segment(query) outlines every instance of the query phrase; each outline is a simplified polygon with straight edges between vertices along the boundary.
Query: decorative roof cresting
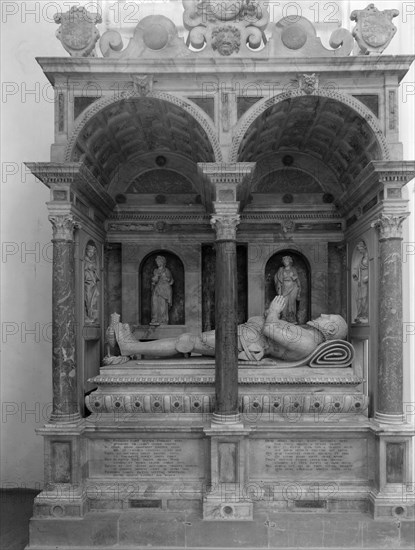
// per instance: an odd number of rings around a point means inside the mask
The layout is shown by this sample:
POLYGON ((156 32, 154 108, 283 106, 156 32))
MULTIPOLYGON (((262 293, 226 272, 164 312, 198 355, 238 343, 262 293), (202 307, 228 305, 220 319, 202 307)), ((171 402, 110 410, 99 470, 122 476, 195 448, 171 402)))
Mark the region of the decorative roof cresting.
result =
MULTIPOLYGON (((185 38, 180 37, 176 24, 163 14, 144 17, 137 25, 125 49, 120 33, 115 30, 107 30, 100 39, 100 49, 103 56, 116 59, 162 59, 199 58, 220 59, 232 57, 245 58, 252 57, 271 58, 312 58, 332 56, 341 57, 349 56, 353 51, 358 55, 383 53, 397 31, 391 20, 400 13, 395 9, 379 11, 372 3, 363 10, 354 10, 349 18, 357 23, 352 33, 344 28, 336 28, 330 36, 330 49, 323 46, 314 26, 309 20, 303 17, 284 17, 275 23, 270 21, 269 0, 182 0, 184 29, 189 32, 185 38)), ((84 7, 73 6, 68 12, 55 14, 55 22, 60 25, 56 35, 71 56, 78 57, 95 56, 95 45, 101 35, 95 25, 102 22, 101 14, 88 12, 84 7)))

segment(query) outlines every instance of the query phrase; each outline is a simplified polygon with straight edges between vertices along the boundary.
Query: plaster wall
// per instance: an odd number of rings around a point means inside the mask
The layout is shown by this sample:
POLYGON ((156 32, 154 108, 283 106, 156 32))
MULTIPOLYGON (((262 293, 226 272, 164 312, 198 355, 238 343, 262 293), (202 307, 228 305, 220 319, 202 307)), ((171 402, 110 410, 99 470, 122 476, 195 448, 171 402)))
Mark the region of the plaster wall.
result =
MULTIPOLYGON (((54 114, 52 89, 33 56, 58 57, 67 55, 55 35, 56 26, 52 19, 58 4, 66 11, 70 2, 16 2, 2 3, 2 155, 1 203, 2 207, 1 319, 2 337, 1 397, 2 403, 1 434, 2 459, 1 464, 1 487, 41 487, 43 480, 43 443, 41 437, 35 435, 35 428, 44 424, 50 413, 52 396, 51 373, 51 246, 50 241, 52 233, 45 204, 49 197, 49 191, 26 170, 23 161, 50 161, 50 145, 54 139, 54 114), (6 4, 13 7, 14 13, 4 11, 6 4)), ((403 316, 408 334, 404 347, 405 375, 404 398, 409 408, 414 400, 414 374, 409 369, 415 362, 413 322, 415 318, 414 299, 415 252, 414 213, 404 224, 404 246, 406 251, 403 282, 405 295, 403 316)), ((413 67, 401 85, 400 108, 400 133, 404 148, 404 159, 414 159, 414 116, 415 74, 413 67)), ((413 40, 415 17, 402 12, 402 8, 411 3, 391 1, 378 3, 380 8, 398 8, 402 13, 395 21, 398 28, 397 34, 387 50, 388 54, 413 53, 413 40)), ((344 26, 351 29, 353 25, 346 17, 355 8, 364 8, 368 2, 343 2, 344 26)), ((412 182, 407 188, 411 212, 415 210, 414 186, 412 182)), ((164 14, 170 3, 159 2, 164 14)), ((104 23, 100 28, 102 33, 105 29, 104 23)))

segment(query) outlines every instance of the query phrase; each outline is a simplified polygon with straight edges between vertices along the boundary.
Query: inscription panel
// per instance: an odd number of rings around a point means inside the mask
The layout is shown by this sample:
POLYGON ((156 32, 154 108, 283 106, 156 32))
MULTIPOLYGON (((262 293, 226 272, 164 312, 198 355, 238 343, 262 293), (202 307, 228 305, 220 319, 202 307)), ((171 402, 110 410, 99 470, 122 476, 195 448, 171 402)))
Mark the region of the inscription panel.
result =
POLYGON ((299 440, 287 439, 266 439, 261 441, 251 441, 250 452, 250 479, 321 479, 326 480, 330 478, 337 480, 346 480, 367 479, 368 475, 367 460, 367 439, 333 439, 329 440, 317 439, 303 439, 299 440))
POLYGON ((195 439, 118 439, 90 440, 90 476, 104 476, 168 478, 204 478, 205 474, 204 461, 204 441, 195 439))

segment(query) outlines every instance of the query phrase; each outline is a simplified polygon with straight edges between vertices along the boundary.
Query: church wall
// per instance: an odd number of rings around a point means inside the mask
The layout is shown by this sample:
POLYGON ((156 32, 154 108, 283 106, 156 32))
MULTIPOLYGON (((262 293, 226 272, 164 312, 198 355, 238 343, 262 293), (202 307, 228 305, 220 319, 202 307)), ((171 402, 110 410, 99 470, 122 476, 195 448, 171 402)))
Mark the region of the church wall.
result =
MULTIPOLYGON (((53 129, 54 119, 53 96, 51 88, 33 56, 53 57, 66 56, 54 35, 55 23, 41 18, 37 21, 29 14, 22 21, 22 13, 8 19, 2 30, 4 34, 2 68, 3 82, 9 84, 10 93, 3 98, 3 123, 5 131, 2 142, 2 242, 3 248, 2 267, 2 431, 2 457, 1 486, 6 487, 38 487, 43 481, 43 441, 33 430, 44 424, 49 415, 52 396, 51 379, 51 337, 49 328, 51 321, 51 229, 45 204, 49 199, 49 191, 27 171, 23 164, 24 160, 49 161, 50 144, 54 142, 53 129)), ((413 130, 413 105, 414 67, 403 81, 399 97, 400 109, 400 130, 404 148, 404 158, 412 158, 414 149, 413 130)), ((404 321, 409 325, 414 319, 413 303, 414 257, 409 246, 415 242, 412 215, 404 224, 404 246, 408 245, 403 277, 403 287, 408 298, 404 302, 404 321)), ((408 17, 404 24, 400 15, 398 23, 399 31, 389 47, 387 54, 409 53, 413 40, 413 17, 408 17)), ((408 403, 414 400, 411 394, 414 382, 409 366, 414 363, 413 336, 409 335, 404 342, 404 401, 408 403)), ((408 184, 411 212, 415 210, 413 184, 408 184)), ((258 271, 252 271, 251 285, 261 276, 258 271)), ((402 3, 391 1, 388 6, 402 9, 402 3)), ((362 8, 362 2, 354 2, 348 13, 356 7, 362 8)), ((367 80, 372 90, 377 89, 378 83, 367 80)), ((245 76, 241 81, 242 85, 250 82, 245 76)), ((256 311, 250 301, 250 315, 256 311)), ((200 82, 196 90, 203 89, 200 82)), ((114 301, 118 300, 114 289, 114 301)))

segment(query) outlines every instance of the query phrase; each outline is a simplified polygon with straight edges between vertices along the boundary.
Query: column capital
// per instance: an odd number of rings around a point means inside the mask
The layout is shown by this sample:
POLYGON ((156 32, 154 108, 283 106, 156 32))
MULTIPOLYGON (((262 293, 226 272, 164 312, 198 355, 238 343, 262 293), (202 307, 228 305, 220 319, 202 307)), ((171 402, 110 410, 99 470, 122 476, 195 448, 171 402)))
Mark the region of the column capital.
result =
POLYGON ((410 212, 406 212, 401 214, 381 214, 379 218, 371 223, 371 227, 375 228, 379 231, 380 239, 398 239, 402 238, 402 224, 405 219, 409 216, 410 212))
POLYGON ((238 202, 233 202, 229 203, 214 203, 215 212, 211 218, 211 224, 216 233, 217 240, 236 240, 236 231, 240 221, 240 215, 238 214, 239 204, 238 202))
POLYGON ((74 236, 74 230, 78 229, 82 226, 78 221, 74 220, 72 213, 61 213, 57 214, 52 214, 48 216, 48 218, 52 225, 53 229, 53 240, 57 240, 72 241, 74 236))

